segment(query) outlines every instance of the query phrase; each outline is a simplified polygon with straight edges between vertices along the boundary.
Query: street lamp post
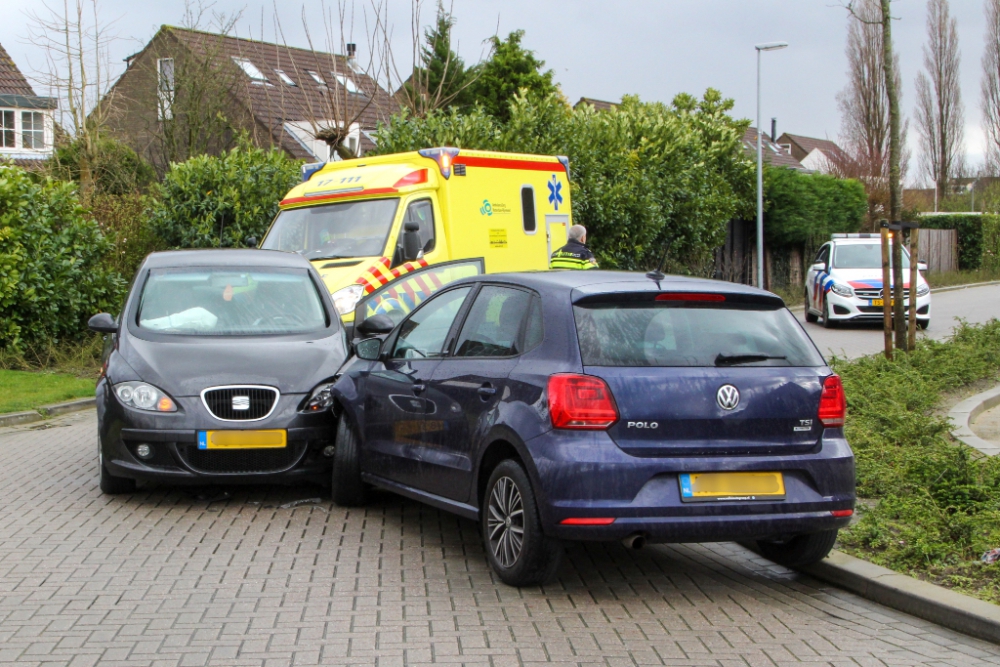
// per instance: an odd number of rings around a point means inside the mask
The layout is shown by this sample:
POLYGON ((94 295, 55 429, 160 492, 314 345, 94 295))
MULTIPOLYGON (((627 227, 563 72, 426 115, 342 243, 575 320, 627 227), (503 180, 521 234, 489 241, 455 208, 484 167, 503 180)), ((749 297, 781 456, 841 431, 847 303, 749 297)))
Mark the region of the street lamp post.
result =
POLYGON ((764 289, 764 255, 763 232, 763 201, 762 156, 761 105, 761 52, 783 49, 788 46, 788 42, 771 42, 756 45, 757 55, 757 262, 758 266, 757 277, 757 287, 764 289))

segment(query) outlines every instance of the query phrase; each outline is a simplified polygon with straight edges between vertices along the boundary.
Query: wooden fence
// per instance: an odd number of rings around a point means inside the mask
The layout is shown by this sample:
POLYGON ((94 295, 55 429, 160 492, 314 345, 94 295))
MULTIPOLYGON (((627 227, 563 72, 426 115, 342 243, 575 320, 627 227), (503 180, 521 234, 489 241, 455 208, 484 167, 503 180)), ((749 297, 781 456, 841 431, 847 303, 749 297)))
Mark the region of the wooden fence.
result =
POLYGON ((923 229, 919 230, 918 243, 918 260, 928 262, 928 273, 958 271, 958 231, 953 229, 923 229))

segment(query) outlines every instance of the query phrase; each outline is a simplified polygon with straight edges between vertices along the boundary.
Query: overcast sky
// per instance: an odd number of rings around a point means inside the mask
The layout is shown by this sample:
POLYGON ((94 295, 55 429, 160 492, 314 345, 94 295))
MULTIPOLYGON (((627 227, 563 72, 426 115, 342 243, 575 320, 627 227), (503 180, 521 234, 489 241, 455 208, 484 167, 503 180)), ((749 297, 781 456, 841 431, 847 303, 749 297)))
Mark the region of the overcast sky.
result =
MULTIPOLYGON (((836 140, 841 128, 836 96, 846 83, 845 39, 848 16, 837 0, 513 0, 454 0, 455 34, 461 56, 471 63, 479 59, 485 38, 523 28, 524 42, 555 71, 555 78, 572 103, 582 96, 615 101, 625 94, 668 102, 678 91, 699 94, 711 86, 734 98, 737 117, 756 118, 755 43, 779 40, 790 42, 789 49, 764 54, 762 115, 765 132, 770 130, 770 117, 778 117, 778 130, 836 140)), ((961 83, 966 113, 966 144, 971 162, 978 165, 985 150, 979 106, 984 27, 982 0, 952 0, 952 14, 957 18, 962 59, 961 83)), ((236 32, 240 35, 275 39, 275 5, 289 45, 306 46, 301 17, 304 8, 316 40, 323 15, 317 0, 301 3, 292 1, 217 0, 212 9, 223 12, 244 11, 236 32)), ((184 0, 140 2, 133 0, 100 0, 100 13, 106 19, 116 19, 115 28, 120 38, 111 48, 114 63, 141 48, 162 24, 179 24, 184 14, 184 0)), ((894 0, 894 32, 902 67, 904 112, 912 117, 915 98, 913 80, 922 66, 926 0, 894 0)), ((45 64, 43 53, 26 38, 30 12, 41 5, 37 0, 2 0, 6 10, 0 26, 0 41, 26 75, 45 64)), ((393 51, 407 68, 411 54, 410 0, 386 0, 394 32, 393 51)), ((363 11, 372 0, 354 0, 356 41, 363 52, 366 44, 363 11)), ((423 0, 422 22, 433 20, 434 0, 423 0)), ((916 131, 911 127, 909 140, 915 149, 916 131)), ((917 178, 915 161, 908 180, 917 178)))

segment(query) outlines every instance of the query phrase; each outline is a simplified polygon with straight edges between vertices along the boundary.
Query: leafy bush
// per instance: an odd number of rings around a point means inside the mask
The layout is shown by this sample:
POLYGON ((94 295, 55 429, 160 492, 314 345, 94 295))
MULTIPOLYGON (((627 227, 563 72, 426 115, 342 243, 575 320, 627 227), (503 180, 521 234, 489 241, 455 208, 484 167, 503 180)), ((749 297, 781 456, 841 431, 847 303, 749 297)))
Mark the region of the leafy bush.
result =
POLYGON ((959 269, 964 270, 972 270, 980 268, 983 257, 983 226, 987 218, 996 218, 991 215, 972 215, 954 214, 945 215, 921 216, 919 221, 922 227, 934 229, 956 229, 958 234, 959 269))
POLYGON ((732 100, 724 100, 718 92, 710 89, 700 101, 689 95, 678 95, 671 104, 645 103, 629 96, 611 111, 595 112, 589 105, 574 111, 556 94, 540 100, 530 96, 517 96, 510 104, 510 120, 504 124, 480 109, 464 114, 453 110, 433 112, 424 118, 397 116, 389 127, 380 127, 379 153, 392 153, 443 145, 467 148, 569 156, 574 221, 588 227, 588 241, 604 268, 641 269, 657 265, 667 248, 669 271, 702 273, 711 263, 714 249, 723 243, 727 221, 750 210, 753 169, 739 146, 746 124, 731 117, 732 100))
MULTIPOLYGON (((99 194, 124 195, 146 191, 156 180, 156 173, 151 165, 126 144, 110 138, 104 138, 97 144, 96 159, 90 166, 94 183, 94 191, 99 194)), ((80 181, 80 155, 82 151, 80 140, 56 148, 53 159, 48 162, 49 175, 58 180, 80 181)))
POLYGON ((859 231, 867 215, 868 203, 863 184, 856 180, 839 178, 822 174, 804 174, 790 169, 765 166, 765 231, 769 244, 776 246, 803 245, 810 249, 829 239, 832 233, 850 233, 859 231))
POLYGON ((245 136, 234 149, 217 157, 205 155, 192 158, 182 163, 174 163, 157 190, 158 197, 150 208, 150 228, 168 246, 177 248, 242 247, 250 236, 261 238, 277 212, 279 201, 299 179, 299 163, 277 150, 256 149, 245 136))
POLYGON ((1000 271, 1000 215, 984 215, 982 221, 982 255, 981 268, 986 271, 992 272, 996 272, 1000 271))
POLYGON ((896 355, 892 362, 879 355, 849 362, 836 361, 832 364, 843 380, 848 400, 847 437, 856 455, 859 497, 879 500, 874 508, 863 511, 859 522, 841 535, 841 543, 851 551, 893 569, 915 573, 962 587, 962 581, 976 581, 973 592, 1000 602, 1000 568, 981 569, 977 558, 985 551, 1000 545, 1000 457, 988 457, 950 440, 948 419, 934 413, 943 392, 995 375, 1000 367, 1000 321, 978 326, 960 325, 950 342, 921 341, 914 352, 896 355))
POLYGON ((90 208, 103 233, 112 243, 106 262, 111 269, 126 278, 130 278, 134 274, 142 260, 151 252, 166 249, 166 244, 151 228, 148 212, 153 203, 150 196, 138 194, 114 195, 98 194, 90 199, 90 208))
POLYGON ((111 246, 93 219, 79 203, 74 186, 70 183, 33 178, 19 168, 0 166, 0 348, 21 349, 24 345, 56 340, 81 338, 87 318, 102 310, 111 310, 118 302, 124 286, 120 275, 106 267, 103 261, 111 246))

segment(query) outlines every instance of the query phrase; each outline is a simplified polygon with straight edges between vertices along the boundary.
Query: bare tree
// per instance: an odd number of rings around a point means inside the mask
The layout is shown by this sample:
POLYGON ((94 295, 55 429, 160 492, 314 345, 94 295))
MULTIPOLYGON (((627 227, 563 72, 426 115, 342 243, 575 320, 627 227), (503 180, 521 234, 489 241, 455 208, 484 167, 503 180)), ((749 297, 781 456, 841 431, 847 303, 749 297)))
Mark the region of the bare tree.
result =
POLYGON ((981 102, 984 121, 984 128, 987 140, 986 155, 987 166, 992 173, 1000 173, 1000 0, 986 0, 985 5, 986 32, 984 54, 982 58, 983 72, 981 86, 982 97, 981 102))
POLYGON ((36 77, 53 92, 60 102, 59 121, 63 130, 68 131, 72 139, 79 142, 80 193, 86 201, 94 190, 93 166, 96 161, 101 136, 108 121, 108 113, 100 102, 108 94, 112 78, 109 49, 116 37, 109 29, 110 24, 102 24, 97 0, 64 0, 61 8, 44 5, 45 13, 31 13, 28 33, 31 44, 42 47, 45 55, 46 69, 36 73, 36 77))
POLYGON ((919 73, 916 79, 917 105, 915 116, 920 137, 921 165, 924 174, 935 184, 936 202, 940 202, 949 192, 949 182, 964 170, 964 109, 961 99, 959 75, 960 58, 956 20, 950 16, 949 0, 927 0, 927 42, 924 47, 924 65, 926 72, 919 73))

